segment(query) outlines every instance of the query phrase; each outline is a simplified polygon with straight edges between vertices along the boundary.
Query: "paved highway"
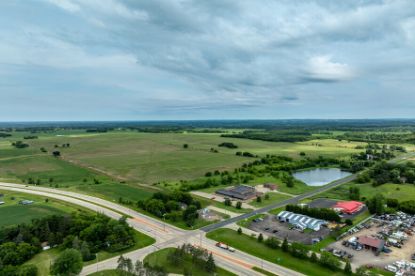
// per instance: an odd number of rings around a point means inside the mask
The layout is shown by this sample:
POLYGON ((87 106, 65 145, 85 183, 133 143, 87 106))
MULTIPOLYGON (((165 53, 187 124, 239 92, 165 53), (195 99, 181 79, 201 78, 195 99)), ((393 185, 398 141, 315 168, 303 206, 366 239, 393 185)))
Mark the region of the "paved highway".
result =
MULTIPOLYGON (((131 216, 127 221, 134 229, 150 236, 156 239, 156 243, 147 247, 124 254, 135 262, 138 259, 142 260, 147 254, 163 248, 171 247, 175 247, 185 243, 191 243, 202 247, 212 252, 218 265, 238 275, 263 275, 251 269, 255 266, 263 268, 281 275, 294 276, 299 276, 303 274, 291 270, 273 263, 267 262, 256 257, 240 251, 234 252, 223 250, 215 246, 216 242, 205 237, 205 232, 198 230, 187 231, 162 222, 149 216, 146 216, 128 208, 102 199, 72 192, 42 187, 0 182, 0 189, 34 194, 64 201, 104 214, 114 219, 118 219, 124 214, 131 216)), ((116 268, 118 257, 114 257, 83 268, 81 275, 87 275, 97 271, 116 268)))
POLYGON ((343 178, 326 185, 314 190, 286 200, 273 204, 267 206, 260 209, 255 210, 249 213, 247 213, 213 224, 200 228, 201 231, 209 232, 227 225, 241 220, 246 219, 255 215, 267 212, 274 209, 282 207, 288 204, 293 204, 298 202, 302 200, 313 196, 326 191, 343 184, 347 183, 356 179, 357 175, 350 175, 350 176, 343 178))

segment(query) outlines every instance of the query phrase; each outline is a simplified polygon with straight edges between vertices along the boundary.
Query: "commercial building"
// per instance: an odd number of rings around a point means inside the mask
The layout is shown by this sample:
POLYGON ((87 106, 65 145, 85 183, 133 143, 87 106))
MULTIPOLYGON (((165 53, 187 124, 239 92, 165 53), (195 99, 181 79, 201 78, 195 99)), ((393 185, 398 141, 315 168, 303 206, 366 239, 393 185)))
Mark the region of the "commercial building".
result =
POLYGON ((344 214, 350 214, 348 215, 354 214, 358 212, 365 206, 362 202, 354 201, 339 201, 332 207, 335 211, 340 212, 344 214))
POLYGON ((376 252, 376 253, 380 253, 383 250, 385 242, 382 240, 375 238, 367 236, 361 236, 363 237, 359 237, 358 242, 362 245, 367 249, 370 249, 376 252))
POLYGON ((247 200, 255 197, 260 194, 258 193, 257 192, 254 187, 245 185, 240 185, 225 189, 217 190, 216 193, 223 196, 237 199, 242 200, 247 200))
POLYGON ((309 228, 307 229, 311 229, 315 231, 319 231, 322 226, 328 224, 328 222, 323 220, 312 218, 308 216, 300 214, 293 213, 288 211, 282 211, 275 217, 281 222, 286 222, 291 224, 303 230, 309 228))

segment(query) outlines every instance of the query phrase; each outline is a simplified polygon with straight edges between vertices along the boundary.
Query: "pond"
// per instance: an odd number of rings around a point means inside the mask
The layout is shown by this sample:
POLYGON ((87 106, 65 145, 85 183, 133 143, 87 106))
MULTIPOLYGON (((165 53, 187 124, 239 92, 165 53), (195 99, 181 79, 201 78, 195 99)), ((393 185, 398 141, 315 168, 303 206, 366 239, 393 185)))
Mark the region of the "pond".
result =
POLYGON ((302 171, 293 173, 294 178, 303 182, 309 186, 322 186, 334 181, 351 175, 351 173, 341 170, 337 168, 318 168, 310 170, 302 171))

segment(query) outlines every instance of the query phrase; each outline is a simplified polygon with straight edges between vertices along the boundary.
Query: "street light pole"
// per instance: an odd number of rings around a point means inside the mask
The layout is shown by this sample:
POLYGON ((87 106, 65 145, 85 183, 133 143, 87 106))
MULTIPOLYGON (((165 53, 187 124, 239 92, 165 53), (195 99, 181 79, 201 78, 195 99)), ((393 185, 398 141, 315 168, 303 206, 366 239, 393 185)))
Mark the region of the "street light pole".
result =
POLYGON ((99 256, 97 252, 96 255, 96 260, 97 258, 96 265, 96 270, 98 273, 98 262, 99 264, 98 260, 99 256))

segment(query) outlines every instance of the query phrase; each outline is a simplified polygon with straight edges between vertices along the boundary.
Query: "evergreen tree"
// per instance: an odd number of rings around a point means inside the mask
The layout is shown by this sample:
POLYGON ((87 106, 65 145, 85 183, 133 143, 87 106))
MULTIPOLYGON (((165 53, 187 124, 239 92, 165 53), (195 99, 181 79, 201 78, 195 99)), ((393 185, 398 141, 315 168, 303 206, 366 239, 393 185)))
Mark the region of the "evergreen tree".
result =
POLYGON ((242 230, 240 226, 237 231, 239 233, 237 234, 242 234, 242 230))
POLYGON ((80 250, 82 257, 84 261, 88 261, 93 259, 93 256, 92 256, 87 242, 83 241, 81 245, 81 249, 80 250))
POLYGON ((289 248, 289 246, 287 238, 284 238, 283 242, 281 246, 281 248, 284 252, 288 252, 289 248))
POLYGON ((262 233, 260 233, 257 239, 259 241, 257 242, 262 242, 264 238, 263 237, 262 233))
POLYGON ((208 258, 206 262, 205 269, 206 271, 210 273, 214 273, 216 270, 216 266, 212 253, 210 253, 208 258))
POLYGON ((311 256, 310 257, 310 261, 314 263, 318 262, 318 258, 315 252, 312 252, 311 256))
POLYGON ((345 263, 344 271, 347 275, 351 275, 352 273, 352 268, 349 260, 346 260, 346 265, 345 263))

